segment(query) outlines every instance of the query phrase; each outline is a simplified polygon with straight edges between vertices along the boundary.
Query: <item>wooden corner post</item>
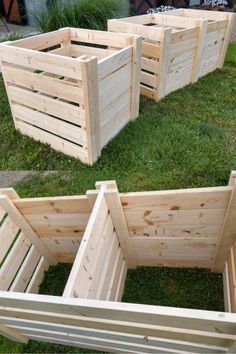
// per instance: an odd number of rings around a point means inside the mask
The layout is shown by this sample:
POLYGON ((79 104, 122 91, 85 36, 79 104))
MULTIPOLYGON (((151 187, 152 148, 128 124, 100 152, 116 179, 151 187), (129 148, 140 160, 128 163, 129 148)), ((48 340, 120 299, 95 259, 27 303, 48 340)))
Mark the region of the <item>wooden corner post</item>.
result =
POLYGON ((132 79, 131 100, 131 111, 130 120, 134 120, 138 117, 139 113, 140 90, 141 74, 141 60, 142 52, 141 54, 142 48, 142 37, 140 36, 134 36, 132 39, 133 48, 132 63, 132 79))
POLYGON ((236 14, 228 13, 227 15, 226 13, 227 22, 228 20, 224 35, 224 39, 220 55, 218 64, 218 68, 222 68, 223 67, 226 54, 228 46, 230 39, 231 34, 235 24, 236 24, 236 14))
POLYGON ((231 248, 236 238, 236 171, 232 171, 230 177, 229 184, 232 188, 230 199, 227 208, 223 225, 221 233, 218 241, 216 253, 213 262, 211 270, 214 272, 223 272, 226 261, 231 248))
MULTIPOLYGON (((110 180, 109 183, 104 193, 104 194, 108 207, 115 229, 118 239, 126 261, 127 267, 130 269, 134 269, 137 267, 137 263, 135 257, 133 248, 131 243, 126 220, 120 198, 117 186, 115 180, 113 189, 110 180)), ((97 189, 99 185, 104 185, 100 182, 96 185, 97 189)))
POLYGON ((160 41, 161 45, 160 47, 159 66, 158 85, 157 96, 154 98, 158 101, 164 97, 165 96, 167 79, 168 70, 170 53, 171 41, 171 32, 172 32, 171 28, 166 28, 161 30, 161 37, 160 41))
POLYGON ((198 21, 197 25, 198 31, 196 48, 195 52, 193 65, 191 79, 191 83, 192 83, 196 82, 199 78, 200 74, 200 67, 201 67, 203 51, 206 39, 206 37, 208 29, 208 20, 204 20, 202 19, 198 21))
POLYGON ((98 61, 97 57, 85 58, 87 57, 80 57, 79 59, 81 63, 82 76, 83 94, 84 108, 85 114, 86 128, 87 138, 88 160, 88 164, 91 165, 101 156, 100 129, 99 99, 98 76, 98 61))

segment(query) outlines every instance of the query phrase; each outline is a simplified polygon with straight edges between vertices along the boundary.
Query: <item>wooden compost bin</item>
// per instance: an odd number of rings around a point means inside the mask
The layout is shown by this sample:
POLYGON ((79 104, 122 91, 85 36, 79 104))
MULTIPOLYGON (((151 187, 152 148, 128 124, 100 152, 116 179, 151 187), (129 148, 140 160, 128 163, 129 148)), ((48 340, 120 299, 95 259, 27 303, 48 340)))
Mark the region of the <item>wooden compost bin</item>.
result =
POLYGON ((142 49, 141 94, 145 95, 155 100, 159 100, 171 92, 197 81, 199 77, 204 75, 211 71, 223 66, 224 59, 228 44, 234 18, 234 14, 215 13, 208 15, 210 11, 180 10, 156 14, 151 14, 108 21, 108 27, 109 31, 130 33, 142 35, 143 39, 142 49))
POLYGON ((233 29, 236 17, 236 14, 232 13, 217 11, 208 11, 189 9, 180 9, 168 12, 167 15, 173 16, 178 16, 182 18, 200 19, 204 20, 202 31, 203 31, 204 35, 202 42, 200 45, 200 53, 198 66, 197 71, 197 78, 201 77, 213 71, 218 68, 222 68, 224 64, 224 61, 230 38, 231 33, 233 29))
POLYGON ((56 197, 21 199, 12 188, 0 190, 0 213, 2 220, 0 226, 1 255, 0 282, 0 334, 16 341, 26 342, 30 339, 112 352, 133 353, 234 353, 236 345, 236 314, 228 312, 235 312, 236 297, 235 288, 236 280, 235 269, 236 203, 236 172, 231 172, 229 186, 179 190, 126 193, 119 193, 115 181, 100 182, 96 184, 96 190, 88 191, 85 196, 56 197), (224 288, 226 312, 220 312, 125 303, 121 302, 127 270, 139 266, 201 267, 224 274, 224 288), (73 266, 62 296, 37 295, 37 291, 48 266, 59 262, 72 262, 73 266))
POLYGON ((141 57, 140 53, 141 39, 137 36, 71 28, 65 28, 57 31, 11 42, 0 44, 0 57, 2 71, 14 121, 16 129, 22 133, 42 142, 50 144, 54 149, 75 157, 87 164, 93 164, 101 154, 101 150, 129 121, 134 119, 138 116, 139 106, 139 90, 141 57))

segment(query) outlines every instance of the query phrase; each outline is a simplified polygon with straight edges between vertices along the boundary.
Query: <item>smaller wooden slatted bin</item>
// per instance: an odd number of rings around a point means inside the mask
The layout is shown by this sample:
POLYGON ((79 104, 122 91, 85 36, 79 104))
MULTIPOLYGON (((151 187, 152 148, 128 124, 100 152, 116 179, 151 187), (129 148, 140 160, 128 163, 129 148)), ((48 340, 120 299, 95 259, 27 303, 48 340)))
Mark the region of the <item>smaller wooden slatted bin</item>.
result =
POLYGON ((141 40, 138 36, 72 28, 65 28, 57 31, 11 42, 0 44, 0 60, 4 80, 16 129, 22 133, 42 142, 50 144, 54 149, 78 158, 84 163, 92 165, 101 154, 101 150, 129 121, 134 119, 138 116, 139 108, 139 91, 141 56, 141 40))
POLYGON ((161 353, 206 353, 210 354, 235 353, 236 343, 236 314, 231 312, 236 312, 235 274, 236 206, 236 172, 232 172, 228 186, 162 191, 119 193, 115 181, 98 182, 95 190, 88 191, 85 196, 69 196, 38 198, 20 198, 13 189, 0 189, 0 334, 18 342, 26 342, 30 339, 111 352, 152 354, 161 353), (207 268, 223 274, 224 291, 226 312, 220 312, 126 303, 121 302, 127 270, 139 266, 149 266, 194 267, 207 268), (73 265, 62 296, 37 295, 39 286, 49 265, 58 262, 69 262, 73 265))
POLYGON ((167 15, 173 16, 180 16, 181 18, 185 18, 200 19, 204 20, 203 26, 202 30, 204 35, 203 35, 201 43, 199 45, 199 60, 196 72, 196 78, 201 77, 213 71, 218 68, 222 68, 224 64, 224 61, 230 38, 231 33, 233 29, 236 19, 236 14, 232 13, 216 11, 209 11, 189 9, 179 9, 177 10, 168 12, 167 15))
POLYGON ((234 14, 215 13, 211 14, 209 11, 181 10, 157 14, 151 14, 108 21, 108 30, 114 32, 121 32, 139 34, 143 37, 142 49, 141 94, 145 95, 157 101, 164 97, 171 92, 197 81, 199 77, 204 75, 211 71, 223 66, 225 54, 227 49, 230 34, 235 16, 234 14))

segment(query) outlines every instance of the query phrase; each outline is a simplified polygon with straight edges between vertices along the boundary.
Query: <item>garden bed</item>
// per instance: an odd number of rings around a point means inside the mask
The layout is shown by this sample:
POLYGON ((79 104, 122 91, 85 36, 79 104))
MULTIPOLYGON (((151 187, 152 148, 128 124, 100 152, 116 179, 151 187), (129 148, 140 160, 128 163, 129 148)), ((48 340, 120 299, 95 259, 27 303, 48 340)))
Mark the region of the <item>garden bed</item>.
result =
POLYGON ((196 353, 223 353, 235 347, 236 314, 175 307, 151 306, 146 304, 121 302, 128 268, 144 267, 203 268, 224 275, 224 291, 226 310, 235 312, 232 305, 235 301, 235 225, 236 195, 235 173, 231 173, 229 186, 176 190, 127 193, 119 193, 115 181, 100 182, 96 184, 96 190, 88 191, 85 196, 20 199, 13 189, 1 190, 0 202, 2 219, 0 236, 4 241, 6 220, 14 225, 12 241, 4 244, 4 252, 0 271, 1 277, 0 307, 1 333, 12 339, 25 342, 30 339, 114 352, 162 353, 166 351, 196 353), (41 261, 46 268, 59 262, 74 263, 64 284, 63 296, 36 295, 45 272, 40 273, 41 279, 33 273, 25 282, 25 274, 32 273, 28 270, 37 269, 41 261), (13 264, 21 252, 15 252, 15 246, 22 234, 30 248, 19 268, 13 264), (8 264, 8 273, 17 273, 13 283, 17 280, 25 286, 17 289, 8 284, 4 287, 2 274, 6 268, 8 264), (32 256, 32 247, 37 253, 38 260, 32 256))
POLYGON ((11 42, 0 44, 0 57, 2 71, 16 129, 29 136, 44 143, 50 144, 54 149, 75 157, 87 164, 93 164, 101 154, 102 149, 129 121, 134 119, 138 116, 139 106, 140 56, 141 39, 136 36, 72 28, 66 28, 57 31, 11 42))

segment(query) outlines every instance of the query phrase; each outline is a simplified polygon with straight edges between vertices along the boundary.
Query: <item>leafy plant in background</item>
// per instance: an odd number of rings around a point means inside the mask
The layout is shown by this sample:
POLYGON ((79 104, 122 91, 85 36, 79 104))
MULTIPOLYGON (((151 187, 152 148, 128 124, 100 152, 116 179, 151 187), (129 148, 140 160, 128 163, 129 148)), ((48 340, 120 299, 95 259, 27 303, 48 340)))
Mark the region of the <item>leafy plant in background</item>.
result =
POLYGON ((47 8, 43 8, 34 14, 36 25, 40 31, 45 32, 56 30, 63 27, 76 27, 100 30, 106 30, 107 20, 113 18, 117 18, 127 16, 129 12, 129 5, 128 0, 100 0, 99 2, 96 0, 74 0, 70 1, 66 0, 54 0, 47 8))
POLYGON ((14 32, 12 33, 7 33, 3 35, 0 36, 0 42, 11 41, 17 40, 22 38, 22 35, 20 33, 14 32))

